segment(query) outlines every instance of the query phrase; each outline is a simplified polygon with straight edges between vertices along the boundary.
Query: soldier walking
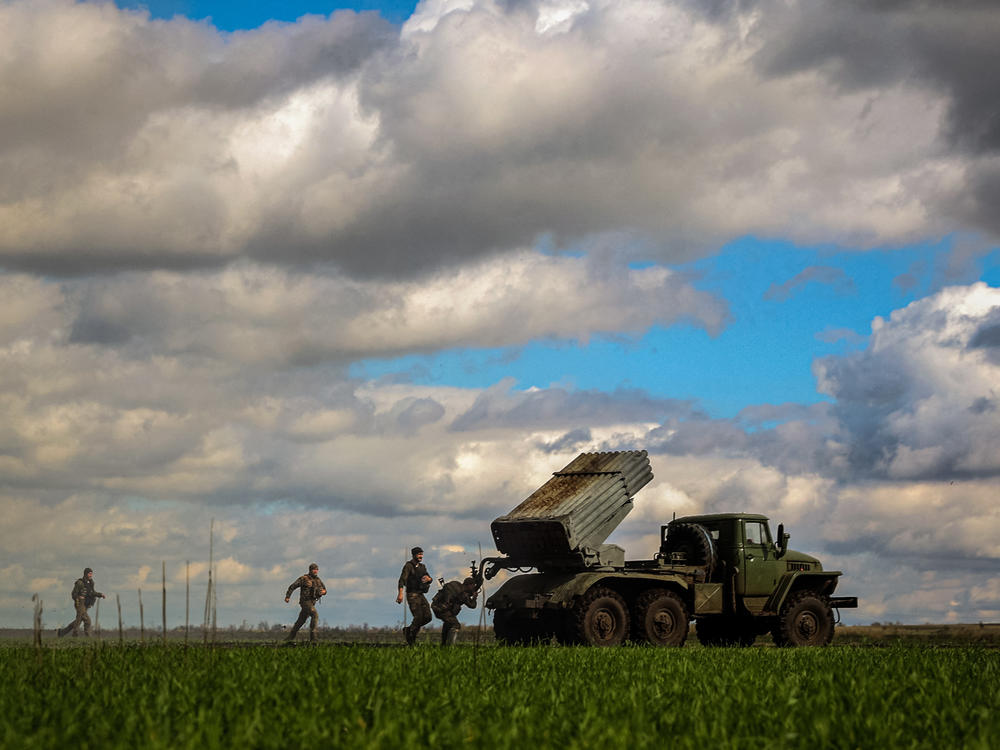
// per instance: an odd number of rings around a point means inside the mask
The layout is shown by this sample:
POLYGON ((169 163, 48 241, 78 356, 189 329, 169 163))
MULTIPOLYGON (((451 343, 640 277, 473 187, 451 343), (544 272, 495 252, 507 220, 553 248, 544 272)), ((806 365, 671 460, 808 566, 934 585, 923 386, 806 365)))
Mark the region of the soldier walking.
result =
POLYGON ((442 589, 437 592, 432 600, 431 607, 436 617, 443 621, 441 646, 449 646, 455 644, 461 625, 457 618, 463 605, 475 609, 479 585, 475 578, 469 577, 461 581, 451 581, 445 584, 442 589))
POLYGON ((289 642, 294 641, 299 630, 308 618, 310 618, 310 642, 315 643, 318 617, 316 606, 321 597, 327 593, 325 585, 318 576, 319 568, 318 563, 312 563, 309 567, 308 573, 297 578, 286 590, 285 602, 289 603, 293 590, 299 589, 300 614, 285 640, 289 642))
POLYGON ((83 576, 75 581, 71 594, 76 613, 74 621, 56 632, 60 638, 71 632, 75 638, 78 634, 78 628, 82 621, 84 628, 84 635, 89 637, 90 633, 91 622, 87 610, 96 603, 97 598, 105 598, 104 593, 96 592, 94 588, 93 573, 92 569, 88 567, 84 569, 83 576))
POLYGON ((402 603, 405 591, 407 604, 413 617, 412 623, 403 629, 407 645, 414 645, 422 627, 431 621, 431 610, 425 595, 429 589, 432 579, 422 561, 423 557, 423 549, 418 546, 411 549, 412 559, 404 564, 398 582, 398 592, 396 603, 402 603))

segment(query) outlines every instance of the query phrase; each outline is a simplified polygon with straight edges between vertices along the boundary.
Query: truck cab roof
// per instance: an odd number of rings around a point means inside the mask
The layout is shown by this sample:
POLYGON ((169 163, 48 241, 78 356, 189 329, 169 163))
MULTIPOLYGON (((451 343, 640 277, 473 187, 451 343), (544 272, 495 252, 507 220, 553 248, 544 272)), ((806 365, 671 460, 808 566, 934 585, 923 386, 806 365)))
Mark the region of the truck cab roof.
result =
POLYGON ((705 524, 717 523, 721 521, 738 520, 767 521, 769 520, 768 516, 760 514, 739 512, 740 513, 727 513, 707 514, 687 516, 674 519, 671 523, 682 523, 705 524))

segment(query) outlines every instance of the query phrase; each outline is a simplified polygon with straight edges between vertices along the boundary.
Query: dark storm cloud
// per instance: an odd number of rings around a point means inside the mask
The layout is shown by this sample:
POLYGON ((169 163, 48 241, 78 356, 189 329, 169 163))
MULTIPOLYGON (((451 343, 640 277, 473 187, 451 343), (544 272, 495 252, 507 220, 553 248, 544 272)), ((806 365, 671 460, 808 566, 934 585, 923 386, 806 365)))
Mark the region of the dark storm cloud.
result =
POLYGON ((914 0, 875 2, 852 0, 832 3, 809 2, 788 6, 771 16, 772 24, 763 31, 768 43, 758 56, 758 64, 770 75, 783 75, 819 69, 847 88, 875 88, 918 80, 945 93, 950 103, 947 133, 954 144, 980 154, 1000 150, 1000 14, 992 0, 962 0, 945 3, 914 0))

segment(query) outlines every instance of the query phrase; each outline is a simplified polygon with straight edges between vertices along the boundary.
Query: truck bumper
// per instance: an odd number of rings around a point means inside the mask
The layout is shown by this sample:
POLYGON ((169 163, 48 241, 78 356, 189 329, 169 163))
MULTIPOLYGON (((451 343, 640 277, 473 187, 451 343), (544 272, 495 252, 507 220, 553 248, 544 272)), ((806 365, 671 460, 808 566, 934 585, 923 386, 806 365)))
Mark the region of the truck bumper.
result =
POLYGON ((858 601, 857 597, 830 597, 829 602, 830 607, 835 608, 858 608, 858 601))

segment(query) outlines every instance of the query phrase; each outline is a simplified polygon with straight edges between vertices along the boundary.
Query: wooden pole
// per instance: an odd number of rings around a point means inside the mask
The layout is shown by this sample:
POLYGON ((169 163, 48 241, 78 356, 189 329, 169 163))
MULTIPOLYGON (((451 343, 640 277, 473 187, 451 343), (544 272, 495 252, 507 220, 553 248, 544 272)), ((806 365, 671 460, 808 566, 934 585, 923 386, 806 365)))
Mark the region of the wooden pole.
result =
POLYGON ((43 603, 38 593, 36 593, 31 597, 34 603, 33 622, 33 643, 36 649, 41 649, 42 614, 43 610, 43 603))
POLYGON ((121 609, 120 596, 116 594, 117 609, 118 615, 118 621, 119 641, 120 645, 123 645, 123 632, 122 613, 121 609))
POLYGON ((167 642, 167 628, 166 605, 165 565, 165 561, 161 561, 162 567, 162 614, 163 636, 163 645, 166 646, 167 642))
POLYGON ((138 593, 140 616, 140 639, 142 644, 145 645, 144 628, 144 610, 141 593, 141 588, 139 588, 138 593))
POLYGON ((185 644, 188 644, 189 628, 190 596, 190 562, 189 559, 186 563, 186 596, 185 619, 185 644))

